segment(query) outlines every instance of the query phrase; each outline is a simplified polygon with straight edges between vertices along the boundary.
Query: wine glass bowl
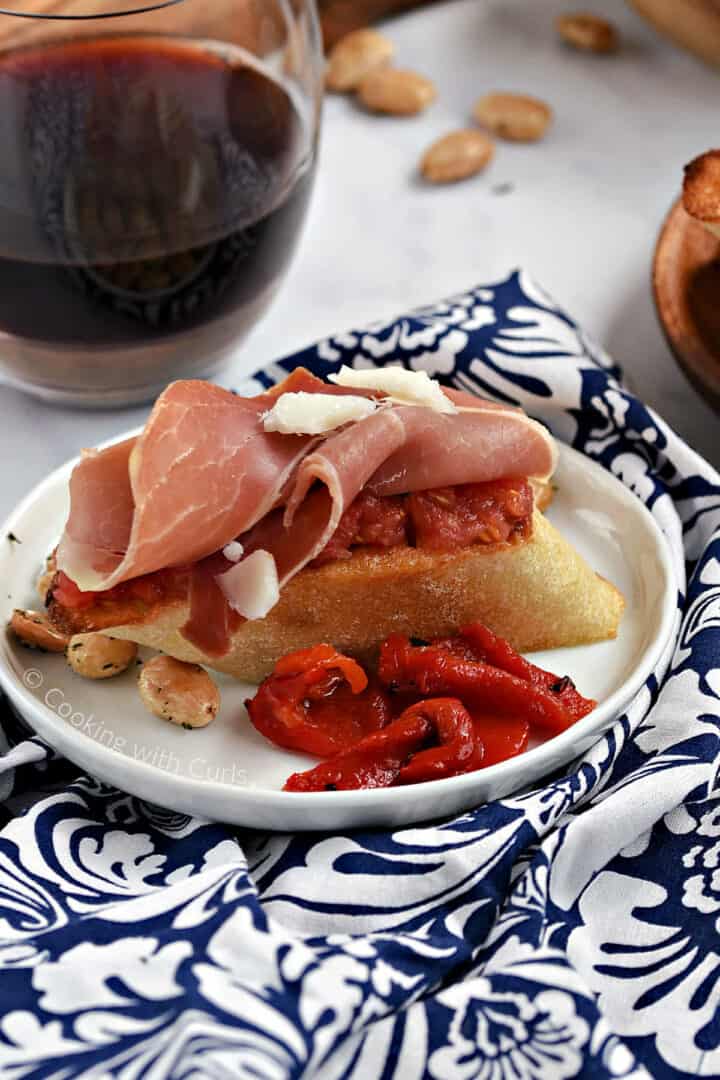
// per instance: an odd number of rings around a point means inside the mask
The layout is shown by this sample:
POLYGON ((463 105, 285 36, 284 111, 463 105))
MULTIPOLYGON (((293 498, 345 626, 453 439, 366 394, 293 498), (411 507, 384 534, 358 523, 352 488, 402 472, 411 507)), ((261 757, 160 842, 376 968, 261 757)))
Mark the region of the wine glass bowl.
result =
POLYGON ((322 56, 314 0, 174 0, 137 11, 138 0, 115 0, 116 13, 109 13, 106 0, 24 0, 15 14, 0 14, 0 118, 6 150, 0 169, 0 369, 7 380, 48 399, 83 404, 124 404, 153 396, 172 378, 210 375, 220 367, 265 310, 278 287, 297 242, 312 187, 321 98, 322 56))

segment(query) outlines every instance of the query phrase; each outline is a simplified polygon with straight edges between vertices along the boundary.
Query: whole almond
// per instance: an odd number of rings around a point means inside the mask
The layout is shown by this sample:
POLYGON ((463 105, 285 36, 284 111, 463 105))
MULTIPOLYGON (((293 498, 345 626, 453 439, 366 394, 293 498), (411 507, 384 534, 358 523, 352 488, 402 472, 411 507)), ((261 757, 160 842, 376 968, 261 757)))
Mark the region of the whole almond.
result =
POLYGON ((494 143, 486 133, 471 128, 452 132, 440 138, 431 145, 421 159, 420 170, 425 179, 433 183, 455 182, 469 177, 483 170, 490 162, 494 154, 494 143))
POLYGON ((552 120, 553 114, 552 109, 544 102, 530 96, 511 93, 491 93, 478 100, 474 106, 473 115, 480 124, 502 138, 514 141, 537 141, 544 136, 552 120))
POLYGON ((389 68, 382 68, 371 71, 363 78, 358 89, 359 99, 369 110, 394 115, 413 115, 422 111, 436 99, 436 88, 432 81, 412 71, 389 68))
POLYGON ((327 89, 337 92, 346 92, 355 90, 366 74, 389 63, 394 53, 394 44, 383 35, 372 29, 359 29, 348 34, 339 40, 330 51, 325 81, 327 89))
POLYGON ((14 609, 9 625, 10 629, 20 641, 25 646, 47 652, 64 652, 69 642, 69 636, 62 633, 51 624, 46 612, 28 611, 21 609, 14 609))
POLYGON ((616 51, 619 45, 619 35, 614 25, 609 21, 601 17, 588 13, 569 13, 558 18, 556 24, 559 35, 568 44, 580 50, 596 53, 608 53, 616 51))

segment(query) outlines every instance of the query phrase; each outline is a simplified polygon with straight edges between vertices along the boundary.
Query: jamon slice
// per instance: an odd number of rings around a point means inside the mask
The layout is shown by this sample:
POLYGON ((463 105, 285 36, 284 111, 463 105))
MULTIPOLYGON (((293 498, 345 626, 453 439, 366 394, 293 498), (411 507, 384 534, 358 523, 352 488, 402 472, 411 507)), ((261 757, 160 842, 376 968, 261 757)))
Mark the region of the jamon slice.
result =
POLYGON ((519 410, 508 410, 477 400, 475 407, 449 416, 424 407, 400 406, 382 409, 325 440, 309 452, 299 466, 284 512, 278 509, 240 539, 247 553, 261 548, 274 555, 281 587, 324 550, 349 506, 365 487, 382 496, 497 479, 503 477, 533 477, 544 482, 554 471, 557 454, 554 442, 545 430, 519 410))
POLYGON ((308 437, 265 433, 260 418, 269 406, 265 398, 245 399, 207 383, 187 381, 172 383, 157 402, 139 440, 99 452, 88 451, 70 478, 71 512, 57 552, 57 564, 82 590, 104 590, 129 579, 169 566, 195 562, 215 552, 267 514, 280 499, 290 477, 314 440, 308 437))
POLYGON ((158 569, 200 562, 239 536, 248 553, 262 547, 275 557, 282 586, 324 549, 348 506, 367 484, 380 495, 518 476, 547 480, 554 468, 557 452, 551 436, 522 412, 453 392, 447 394, 460 411, 450 415, 420 406, 387 406, 321 441, 310 436, 266 433, 261 420, 280 392, 302 389, 310 393, 347 393, 347 389, 326 384, 301 368, 271 393, 247 400, 205 382, 175 382, 160 396, 138 441, 85 455, 71 477, 71 511, 57 554, 57 565, 81 590, 100 591, 158 569), (271 512, 287 501, 285 512, 271 512))

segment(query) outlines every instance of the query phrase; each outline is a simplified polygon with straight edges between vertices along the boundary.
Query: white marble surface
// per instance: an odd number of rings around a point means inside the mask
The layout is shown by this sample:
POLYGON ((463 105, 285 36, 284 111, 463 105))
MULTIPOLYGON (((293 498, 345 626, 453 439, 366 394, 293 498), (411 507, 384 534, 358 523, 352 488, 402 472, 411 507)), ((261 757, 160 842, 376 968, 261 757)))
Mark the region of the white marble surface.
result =
MULTIPOLYGON (((676 368, 656 322, 649 289, 650 259, 661 218, 677 192, 683 163, 718 141, 717 112, 720 77, 658 38, 619 0, 595 3, 619 24, 626 45, 616 58, 585 57, 563 48, 555 38, 551 20, 570 5, 566 0, 453 0, 388 23, 387 31, 397 44, 398 62, 432 76, 439 88, 439 101, 421 118, 380 119, 362 114, 348 99, 334 98, 327 101, 318 184, 301 249, 272 309, 239 354, 224 382, 326 334, 434 300, 478 282, 493 280, 522 264, 622 363, 633 386, 703 454, 720 466, 720 425, 676 368), (484 177, 451 188, 427 188, 414 178, 418 155, 434 137, 466 122, 474 99, 492 88, 535 92, 553 104, 557 122, 544 144, 523 147, 503 143, 484 177), (508 195, 493 194, 492 187, 508 181, 514 188, 508 195)), ((13 390, 0 387, 0 515, 5 515, 22 495, 49 470, 79 450, 139 423, 147 410, 85 412, 47 407, 13 390)))

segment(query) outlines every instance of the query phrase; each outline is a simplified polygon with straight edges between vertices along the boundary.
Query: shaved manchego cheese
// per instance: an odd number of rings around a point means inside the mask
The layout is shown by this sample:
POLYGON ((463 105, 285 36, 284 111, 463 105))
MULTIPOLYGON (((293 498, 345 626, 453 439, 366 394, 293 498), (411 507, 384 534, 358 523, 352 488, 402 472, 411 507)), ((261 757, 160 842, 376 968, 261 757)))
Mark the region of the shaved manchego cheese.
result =
POLYGON ((283 393, 277 400, 273 407, 263 418, 264 431, 287 434, 308 435, 323 434, 351 422, 356 422, 370 416, 377 408, 376 402, 371 399, 353 395, 311 394, 303 391, 283 393))
POLYGON ((241 615, 248 619, 263 619, 277 603, 280 597, 279 581, 275 561, 272 555, 264 550, 257 550, 222 574, 217 576, 216 580, 227 600, 230 607, 241 615))
POLYGON ((398 403, 423 406, 433 409, 438 412, 452 414, 458 412, 457 408, 444 393, 439 383, 430 378, 426 371, 411 371, 404 368, 391 366, 375 369, 356 370, 343 365, 339 372, 328 376, 328 380, 343 387, 367 389, 379 391, 398 403))

